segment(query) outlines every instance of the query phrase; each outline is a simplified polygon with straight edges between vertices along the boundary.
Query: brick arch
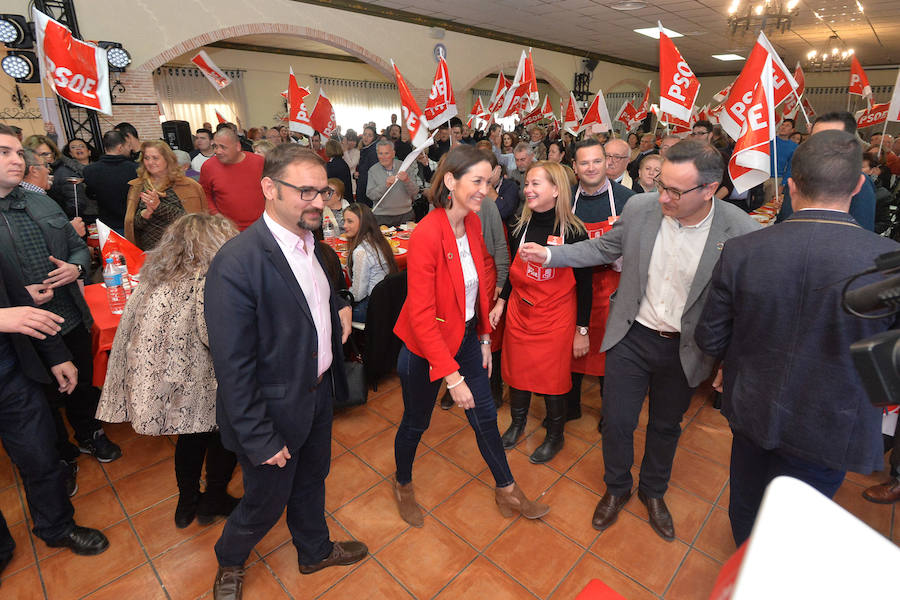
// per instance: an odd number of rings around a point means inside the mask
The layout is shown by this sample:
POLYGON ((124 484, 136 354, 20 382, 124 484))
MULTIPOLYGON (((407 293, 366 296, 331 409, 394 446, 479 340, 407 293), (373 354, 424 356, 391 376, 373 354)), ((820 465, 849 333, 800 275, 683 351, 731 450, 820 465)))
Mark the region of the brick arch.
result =
MULTIPOLYGON (((500 63, 490 68, 485 69, 469 81, 466 85, 461 88, 460 97, 464 97, 464 95, 469 93, 473 86, 492 73, 508 68, 517 68, 518 64, 518 60, 500 63)), ((569 93, 569 87, 551 73, 535 64, 535 75, 546 80, 557 93, 561 97, 567 97, 569 93)))
POLYGON ((213 42, 245 35, 272 33, 288 34, 323 43, 344 51, 358 58, 377 70, 389 80, 393 80, 393 71, 389 62, 373 54, 360 45, 339 36, 313 28, 281 23, 254 23, 232 26, 201 34, 188 39, 152 57, 135 69, 137 71, 150 72, 179 56, 213 42))

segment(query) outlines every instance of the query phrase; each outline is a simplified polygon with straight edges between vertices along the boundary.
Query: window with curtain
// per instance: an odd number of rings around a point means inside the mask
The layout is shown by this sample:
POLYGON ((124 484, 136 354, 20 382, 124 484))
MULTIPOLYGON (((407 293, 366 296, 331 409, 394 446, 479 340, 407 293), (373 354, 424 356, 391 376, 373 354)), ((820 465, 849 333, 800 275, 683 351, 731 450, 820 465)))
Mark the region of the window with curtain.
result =
POLYGON ((189 121, 192 131, 201 127, 203 122, 210 122, 214 127, 217 123, 216 110, 228 121, 235 122, 248 112, 242 70, 225 70, 226 74, 232 79, 232 83, 218 92, 199 69, 187 67, 163 66, 154 71, 154 83, 165 120, 180 120, 189 121))
MULTIPOLYGON (((374 121, 379 131, 389 124, 391 114, 401 115, 401 106, 396 84, 388 82, 342 79, 313 75, 314 83, 322 89, 332 104, 337 122, 343 132, 353 128, 357 133, 362 133, 362 128, 365 123, 374 121)), ((310 98, 306 100, 308 109, 311 113, 314 107, 314 102, 318 95, 318 89, 313 89, 310 98)))

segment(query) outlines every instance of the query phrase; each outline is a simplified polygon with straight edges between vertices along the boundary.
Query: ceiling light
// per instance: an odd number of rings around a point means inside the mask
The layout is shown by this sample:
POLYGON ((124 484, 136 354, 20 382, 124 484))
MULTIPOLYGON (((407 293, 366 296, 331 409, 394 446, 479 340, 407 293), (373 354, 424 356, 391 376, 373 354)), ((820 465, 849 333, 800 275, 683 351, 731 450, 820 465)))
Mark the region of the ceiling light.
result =
POLYGON ((860 13, 864 13, 864 11, 863 7, 859 1, 860 0, 856 0, 856 5, 860 13))
POLYGON ((115 72, 124 72, 132 61, 130 54, 123 48, 121 43, 108 41, 100 41, 96 43, 99 47, 107 50, 107 61, 111 70, 115 72))
MULTIPOLYGON (((659 27, 651 27, 653 28, 634 29, 633 32, 655 39, 659 39, 659 27)), ((664 27, 663 32, 670 38, 683 37, 683 34, 674 31, 664 27)))
POLYGON ((745 58, 736 54, 718 54, 716 55, 712 55, 712 57, 717 59, 721 61, 734 61, 745 60, 745 58))
POLYGON ((29 48, 33 45, 32 24, 28 23, 25 17, 21 15, 11 14, 0 14, 0 42, 10 48, 29 48))
POLYGON ((756 7, 754 11, 756 15, 761 15, 763 11, 764 7, 761 3, 760 5, 756 6, 756 7))
POLYGON ((789 0, 786 7, 788 11, 793 11, 797 6, 799 2, 799 0, 789 0))
POLYGON ((610 5, 610 8, 621 11, 626 11, 639 10, 647 7, 647 3, 646 2, 639 0, 626 0, 610 5))
POLYGON ((37 63, 37 58, 34 52, 11 52, 0 61, 0 67, 6 74, 14 79, 19 83, 36 83, 40 81, 40 74, 36 67, 37 63))

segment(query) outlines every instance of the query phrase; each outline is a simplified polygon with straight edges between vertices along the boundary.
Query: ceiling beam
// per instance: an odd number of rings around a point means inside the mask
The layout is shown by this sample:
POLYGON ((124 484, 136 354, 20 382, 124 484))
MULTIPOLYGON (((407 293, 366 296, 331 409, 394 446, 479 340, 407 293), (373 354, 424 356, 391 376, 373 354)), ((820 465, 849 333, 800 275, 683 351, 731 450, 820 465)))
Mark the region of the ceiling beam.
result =
POLYGON ((209 47, 261 53, 285 55, 327 60, 333 60, 366 64, 362 60, 352 55, 337 54, 314 51, 284 48, 253 44, 249 44, 227 41, 216 41, 205 45, 209 47))
POLYGON ((416 13, 395 9, 355 0, 292 0, 292 1, 359 13, 428 27, 436 27, 463 34, 552 51, 654 72, 658 70, 656 66, 582 49, 480 27, 468 25, 448 20, 430 17, 416 13))

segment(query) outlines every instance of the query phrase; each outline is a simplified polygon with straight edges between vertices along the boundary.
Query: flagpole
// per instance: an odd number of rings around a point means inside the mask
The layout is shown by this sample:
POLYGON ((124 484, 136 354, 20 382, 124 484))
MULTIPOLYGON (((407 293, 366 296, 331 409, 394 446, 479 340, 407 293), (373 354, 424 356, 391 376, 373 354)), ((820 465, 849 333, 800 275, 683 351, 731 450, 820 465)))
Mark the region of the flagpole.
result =
POLYGON ((811 130, 811 123, 805 110, 802 103, 802 98, 797 94, 796 90, 792 90, 797 100, 800 110, 803 115, 807 125, 808 130, 811 130))
POLYGON ((883 145, 883 141, 888 121, 889 120, 885 119, 884 125, 879 145, 878 153, 878 157, 879 161, 881 160, 881 156, 883 145))

